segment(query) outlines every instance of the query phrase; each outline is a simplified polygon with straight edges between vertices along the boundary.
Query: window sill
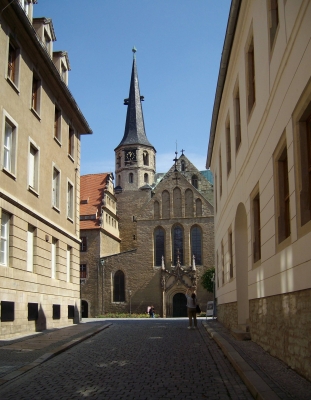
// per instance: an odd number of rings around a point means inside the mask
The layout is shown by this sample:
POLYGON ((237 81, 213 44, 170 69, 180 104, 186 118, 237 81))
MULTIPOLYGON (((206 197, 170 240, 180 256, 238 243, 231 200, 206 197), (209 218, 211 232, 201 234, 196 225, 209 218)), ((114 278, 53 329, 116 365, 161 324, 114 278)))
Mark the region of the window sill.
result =
POLYGON ((54 205, 52 205, 52 207, 56 212, 60 213, 60 209, 54 205))
POLYGON ((31 111, 37 119, 41 122, 41 118, 37 111, 32 107, 31 106, 31 111))
POLYGON ((54 136, 54 139, 57 144, 61 147, 62 146, 61 142, 58 138, 54 136))
POLYGON ((19 89, 13 81, 8 77, 7 76, 7 81, 17 94, 20 94, 20 90, 19 89))
POLYGON ((29 192, 30 192, 36 196, 37 197, 39 197, 39 194, 36 189, 32 187, 29 185, 28 188, 29 192))
POLYGON ((9 170, 4 167, 3 168, 3 172, 5 173, 10 177, 16 181, 16 175, 9 170))
POLYGON ((73 218, 72 218, 68 216, 67 215, 67 220, 71 222, 72 224, 73 222, 73 218))
POLYGON ((69 154, 68 153, 68 158, 73 162, 74 162, 74 158, 69 154))

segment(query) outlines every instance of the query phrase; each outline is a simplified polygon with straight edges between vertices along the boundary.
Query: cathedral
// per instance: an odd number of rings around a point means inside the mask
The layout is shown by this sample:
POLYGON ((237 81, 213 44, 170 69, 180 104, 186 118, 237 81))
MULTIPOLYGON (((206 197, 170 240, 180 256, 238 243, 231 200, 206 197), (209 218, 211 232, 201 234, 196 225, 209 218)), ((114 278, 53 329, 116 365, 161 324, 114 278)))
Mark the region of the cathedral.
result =
MULTIPOLYGON (((109 236, 111 251, 107 253, 107 247, 96 245, 97 252, 92 267, 87 268, 83 260, 90 260, 90 254, 81 254, 81 262, 85 267, 81 289, 82 304, 84 311, 81 315, 91 317, 108 313, 145 313, 149 305, 154 305, 156 314, 164 317, 179 317, 186 316, 186 306, 185 291, 192 286, 197 286, 197 295, 203 311, 211 295, 200 285, 200 278, 207 268, 214 267, 214 230, 213 185, 190 161, 182 151, 180 157, 176 151, 173 165, 167 173, 156 173, 156 149, 148 140, 145 129, 142 107, 144 97, 140 95, 135 53, 133 48, 134 54, 132 68, 129 97, 124 100, 127 110, 124 136, 115 149, 115 177, 116 185, 112 194, 109 185, 96 189, 101 194, 98 199, 98 211, 93 231, 88 230, 81 215, 81 239, 91 236, 94 244, 94 229, 98 230, 96 235, 109 236), (116 206, 116 212, 113 216, 105 205, 107 193, 116 206), (107 230, 104 226, 111 217, 118 229, 118 234, 107 230)), ((91 194, 84 193, 91 185, 81 183, 81 196, 91 199, 91 194)), ((81 179, 94 181, 94 176, 86 176, 81 179)))

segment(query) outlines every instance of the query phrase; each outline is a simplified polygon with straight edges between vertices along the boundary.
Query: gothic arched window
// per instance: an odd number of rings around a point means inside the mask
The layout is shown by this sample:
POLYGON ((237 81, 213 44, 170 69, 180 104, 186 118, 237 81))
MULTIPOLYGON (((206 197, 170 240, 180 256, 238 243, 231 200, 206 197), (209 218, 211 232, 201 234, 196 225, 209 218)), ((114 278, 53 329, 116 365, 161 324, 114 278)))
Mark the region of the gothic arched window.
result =
POLYGON ((168 191, 163 191, 162 194, 162 218, 170 218, 170 195, 168 191))
POLYGON ((198 189, 198 179, 197 175, 193 175, 191 179, 191 182, 193 186, 197 189, 198 189))
POLYGON ((185 193, 185 216, 188 217, 193 217, 194 212, 193 208, 193 192, 191 189, 187 189, 185 193))
POLYGON ((185 171, 185 162, 183 159, 181 162, 181 171, 185 171))
POLYGON ((118 175, 118 186, 121 186, 121 177, 122 176, 118 175))
POLYGON ((160 206, 158 201, 155 201, 154 204, 154 219, 160 219, 160 206))
POLYGON ((129 183, 133 183, 133 173, 129 173, 129 183))
POLYGON ((202 216, 202 203, 201 199, 196 199, 196 216, 198 217, 202 216))
POLYGON ((175 187, 173 191, 173 203, 174 217, 182 217, 182 201, 181 190, 177 187, 175 187))
POLYGON ((125 300, 125 279, 123 271, 119 270, 115 273, 114 277, 113 288, 113 301, 116 302, 124 302, 125 300))
POLYGON ((183 265, 183 230, 181 226, 178 225, 173 228, 172 234, 173 238, 172 242, 173 246, 172 252, 173 256, 173 263, 176 267, 177 264, 177 259, 179 254, 179 260, 182 265, 183 265))
POLYGON ((146 151, 144 151, 143 154, 143 164, 147 166, 149 165, 149 153, 146 151))
POLYGON ((202 265, 202 238, 201 229, 197 226, 195 226, 191 228, 191 258, 194 254, 195 257, 195 261, 196 265, 202 265))
POLYGON ((162 256, 165 256, 165 233, 163 228, 160 227, 155 229, 154 234, 154 265, 157 266, 161 266, 162 264, 162 256))
POLYGON ((147 185, 149 182, 149 177, 147 173, 145 173, 144 176, 144 181, 147 185))

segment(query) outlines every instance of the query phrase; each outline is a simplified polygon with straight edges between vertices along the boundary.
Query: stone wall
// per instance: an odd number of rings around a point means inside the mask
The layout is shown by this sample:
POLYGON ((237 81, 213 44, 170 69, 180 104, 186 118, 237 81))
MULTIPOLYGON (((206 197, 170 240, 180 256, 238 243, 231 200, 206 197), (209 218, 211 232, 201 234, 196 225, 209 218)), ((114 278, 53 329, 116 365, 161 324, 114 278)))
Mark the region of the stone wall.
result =
POLYGON ((233 329, 237 328, 238 324, 237 302, 233 302, 231 303, 221 304, 217 305, 217 317, 218 321, 222 323, 225 327, 229 329, 233 329))
POLYGON ((252 340, 256 342, 272 355, 282 360, 299 373, 311 381, 311 364, 310 360, 311 348, 310 334, 311 330, 311 315, 310 311, 311 297, 311 289, 291 293, 263 298, 250 300, 250 319, 252 340))

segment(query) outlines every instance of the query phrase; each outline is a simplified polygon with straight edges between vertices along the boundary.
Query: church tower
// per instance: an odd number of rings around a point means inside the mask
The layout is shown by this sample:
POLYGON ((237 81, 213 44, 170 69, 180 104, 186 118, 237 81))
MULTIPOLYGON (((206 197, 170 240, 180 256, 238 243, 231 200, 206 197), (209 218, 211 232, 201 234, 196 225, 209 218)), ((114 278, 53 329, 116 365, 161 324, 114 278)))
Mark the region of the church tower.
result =
POLYGON ((136 62, 136 49, 133 47, 133 59, 131 79, 129 94, 128 98, 124 99, 124 103, 127 107, 127 114, 124 135, 120 143, 115 149, 115 162, 116 192, 133 191, 153 183, 156 165, 156 161, 155 157, 156 151, 146 136, 142 107, 142 102, 144 98, 140 93, 136 62))

